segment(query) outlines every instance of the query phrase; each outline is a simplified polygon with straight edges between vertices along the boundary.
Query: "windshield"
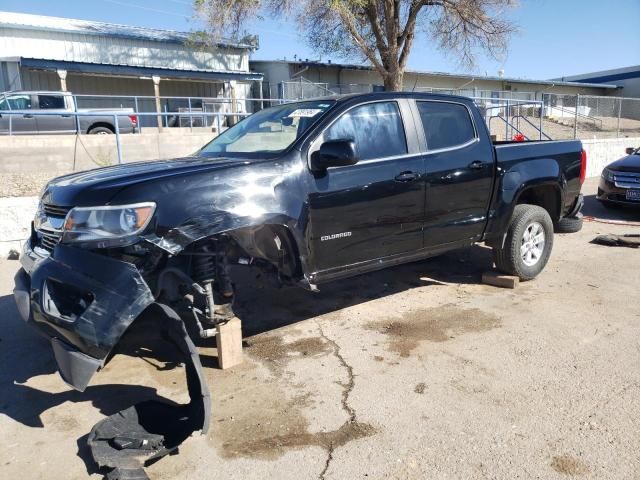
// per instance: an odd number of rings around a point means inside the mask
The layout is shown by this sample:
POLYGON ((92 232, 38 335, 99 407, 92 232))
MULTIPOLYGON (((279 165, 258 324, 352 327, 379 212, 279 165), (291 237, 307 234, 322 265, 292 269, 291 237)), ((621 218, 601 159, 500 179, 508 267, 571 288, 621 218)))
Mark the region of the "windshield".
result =
POLYGON ((202 149, 200 153, 220 153, 227 154, 239 153, 243 154, 260 153, 277 153, 285 150, 298 138, 308 130, 329 108, 335 104, 335 100, 318 100, 280 105, 262 110, 248 117, 239 123, 225 131, 202 149))

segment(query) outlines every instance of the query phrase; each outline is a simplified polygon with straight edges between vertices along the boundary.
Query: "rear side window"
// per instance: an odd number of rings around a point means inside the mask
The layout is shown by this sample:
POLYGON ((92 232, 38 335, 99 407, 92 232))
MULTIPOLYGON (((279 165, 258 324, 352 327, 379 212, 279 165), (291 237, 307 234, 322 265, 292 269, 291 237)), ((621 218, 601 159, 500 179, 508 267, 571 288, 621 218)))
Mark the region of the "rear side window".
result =
POLYGON ((422 101, 417 103, 418 108, 425 134, 428 150, 435 150, 454 147, 462 145, 474 139, 476 136, 472 121, 469 112, 465 106, 459 104, 422 101))
POLYGON ((38 95, 39 105, 39 109, 65 109, 65 102, 63 96, 55 95, 38 95))
POLYGON ((347 139, 355 141, 357 155, 360 160, 364 160, 402 155, 407 154, 407 147, 404 129, 397 102, 377 102, 356 107, 343 114, 332 126, 327 129, 324 135, 324 141, 347 139))

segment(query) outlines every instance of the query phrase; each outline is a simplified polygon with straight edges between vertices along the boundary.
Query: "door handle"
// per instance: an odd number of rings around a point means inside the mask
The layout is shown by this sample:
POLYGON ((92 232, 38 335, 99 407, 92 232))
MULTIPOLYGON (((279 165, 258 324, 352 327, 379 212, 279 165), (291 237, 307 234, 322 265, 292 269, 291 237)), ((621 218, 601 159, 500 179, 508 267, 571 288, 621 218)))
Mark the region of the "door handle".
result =
POLYGON ((475 170, 482 169, 484 166, 484 164, 480 161, 477 160, 472 162, 468 165, 468 168, 473 169, 477 169, 475 170))
POLYGON ((29 114, 25 114, 24 113, 23 118, 27 118, 28 119, 33 118, 33 115, 29 114))
POLYGON ((419 178, 419 173, 410 171, 405 171, 395 176, 395 180, 399 182, 410 182, 415 180, 419 178))
POLYGON ((61 116, 64 118, 70 118, 71 116, 72 115, 65 114, 61 116))

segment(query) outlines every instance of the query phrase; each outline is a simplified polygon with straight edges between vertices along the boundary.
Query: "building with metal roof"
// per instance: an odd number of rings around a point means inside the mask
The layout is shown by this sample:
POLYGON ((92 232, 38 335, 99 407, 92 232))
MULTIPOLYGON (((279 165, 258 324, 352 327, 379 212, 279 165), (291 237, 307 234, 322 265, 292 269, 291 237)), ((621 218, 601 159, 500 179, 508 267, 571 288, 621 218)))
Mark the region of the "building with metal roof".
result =
POLYGON ((563 77, 557 80, 581 83, 598 84, 614 84, 622 88, 624 97, 631 97, 640 98, 640 65, 626 67, 575 75, 563 77))
MULTIPOLYGON (((522 100, 542 100, 544 94, 619 95, 620 87, 614 83, 591 83, 557 80, 542 80, 483 75, 456 74, 452 73, 407 70, 404 77, 404 86, 405 90, 428 91, 444 91, 450 93, 457 93, 465 96, 499 98, 512 98, 522 100)), ((304 96, 316 94, 364 92, 382 89, 382 78, 373 67, 366 65, 348 64, 303 60, 288 61, 284 60, 252 60, 250 64, 251 71, 264 73, 265 89, 269 89, 270 96, 278 96, 283 98, 304 96)))
POLYGON ((212 46, 192 41, 191 34, 187 33, 91 21, 6 12, 0 12, 0 91, 25 89, 32 90, 69 90, 76 94, 135 95, 189 96, 212 97, 228 95, 231 88, 239 98, 246 96, 253 82, 261 82, 262 74, 249 71, 249 53, 258 47, 257 37, 249 37, 239 42, 223 40, 212 46))

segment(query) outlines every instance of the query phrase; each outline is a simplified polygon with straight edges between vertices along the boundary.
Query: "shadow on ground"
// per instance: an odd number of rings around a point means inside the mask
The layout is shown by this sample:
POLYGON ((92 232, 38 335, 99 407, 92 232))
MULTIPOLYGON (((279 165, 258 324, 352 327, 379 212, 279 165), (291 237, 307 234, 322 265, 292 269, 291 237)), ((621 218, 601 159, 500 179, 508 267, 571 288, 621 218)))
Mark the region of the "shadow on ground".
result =
POLYGON ((257 288, 249 275, 237 280, 237 295, 234 310, 243 323, 243 333, 246 337, 329 313, 375 299, 381 298, 414 288, 447 283, 470 284, 479 283, 483 272, 493 267, 492 253, 490 249, 479 245, 472 248, 459 250, 429 259, 322 285, 319 292, 314 293, 295 287, 277 288, 268 284, 257 288))
POLYGON ((625 206, 621 206, 605 207, 602 203, 597 200, 595 195, 589 195, 584 197, 584 206, 581 212, 586 216, 590 216, 600 219, 620 221, 632 221, 636 222, 640 221, 640 205, 636 208, 625 206))

